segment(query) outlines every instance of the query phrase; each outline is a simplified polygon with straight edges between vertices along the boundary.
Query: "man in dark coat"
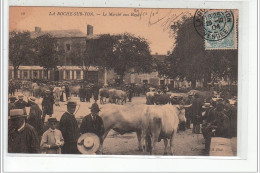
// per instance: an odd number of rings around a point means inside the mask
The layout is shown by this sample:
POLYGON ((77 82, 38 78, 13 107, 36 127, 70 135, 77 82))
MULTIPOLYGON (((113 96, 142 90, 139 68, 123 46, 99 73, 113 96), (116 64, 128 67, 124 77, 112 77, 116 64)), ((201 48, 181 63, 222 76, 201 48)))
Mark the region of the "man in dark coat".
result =
POLYGON ((76 109, 76 102, 68 102, 67 105, 67 112, 64 113, 61 118, 60 121, 59 127, 61 132, 64 139, 64 144, 62 148, 62 154, 79 154, 79 152, 77 148, 77 141, 80 134, 79 133, 78 124, 74 115, 74 113, 76 109))
POLYGON ((90 102, 90 99, 92 95, 92 91, 90 87, 91 86, 87 86, 85 89, 85 92, 86 102, 90 102))
POLYGON ((191 110, 192 115, 193 127, 193 131, 191 132, 195 133, 199 133, 200 127, 199 129, 200 124, 200 120, 202 115, 202 104, 203 104, 200 98, 199 99, 199 95, 197 93, 194 95, 194 99, 192 103, 191 110), (198 130, 195 130, 196 129, 198 130))
POLYGON ((206 118, 207 126, 206 124, 203 128, 203 134, 205 141, 205 149, 207 153, 208 154, 209 154, 211 141, 211 137, 213 136, 218 137, 222 137, 227 138, 229 137, 230 121, 226 114, 225 116, 224 110, 224 106, 223 103, 217 103, 217 104, 216 108, 208 112, 208 113, 205 118, 206 118))
POLYGON ((10 115, 10 110, 15 109, 15 104, 14 104, 16 100, 16 97, 12 96, 10 97, 9 98, 10 102, 8 104, 8 115, 10 115))
POLYGON ((68 87, 68 85, 65 85, 65 89, 66 99, 67 101, 70 95, 69 85, 68 87))
POLYGON ((11 127, 8 132, 8 152, 11 153, 40 153, 40 147, 38 135, 35 129, 30 125, 25 122, 25 118, 26 116, 24 113, 23 109, 12 109, 14 110, 10 110, 10 119, 11 127))
POLYGON ((83 118, 80 128, 80 131, 82 134, 87 133, 93 133, 99 136, 101 144, 102 144, 102 137, 104 133, 104 126, 102 118, 98 115, 99 111, 100 111, 99 107, 97 103, 93 103, 91 107, 90 106, 91 112, 91 114, 89 114, 83 118))
POLYGON ((45 116, 48 115, 51 117, 52 117, 53 111, 54 100, 54 96, 52 95, 50 90, 47 90, 44 97, 43 96, 42 104, 43 114, 42 118, 43 124, 45 120, 45 116))
POLYGON ((85 90, 81 84, 79 91, 79 95, 80 99, 81 102, 85 102, 85 90))
POLYGON ((35 128, 40 138, 42 136, 43 132, 43 124, 41 119, 42 111, 38 105, 38 104, 35 103, 36 99, 35 97, 31 97, 28 102, 31 106, 30 107, 30 111, 28 120, 28 124, 29 124, 35 128))

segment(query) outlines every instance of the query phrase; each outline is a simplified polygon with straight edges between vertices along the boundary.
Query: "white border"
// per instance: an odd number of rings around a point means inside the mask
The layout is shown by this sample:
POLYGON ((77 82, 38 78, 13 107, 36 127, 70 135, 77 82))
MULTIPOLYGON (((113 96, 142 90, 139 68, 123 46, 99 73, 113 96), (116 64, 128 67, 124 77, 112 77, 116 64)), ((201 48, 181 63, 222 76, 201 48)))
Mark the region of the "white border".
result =
POLYGON ((6 148, 2 147, 4 156, 3 166, 4 171, 21 172, 51 171, 68 172, 91 172, 95 171, 132 172, 162 172, 177 171, 194 172, 198 171, 203 172, 207 172, 211 171, 218 172, 222 171, 241 172, 256 172, 257 134, 257 87, 257 79, 256 81, 257 71, 256 46, 257 24, 256 20, 257 12, 257 4, 256 0, 246 1, 202 1, 192 0, 194 1, 176 1, 166 0, 162 1, 156 0, 150 1, 146 0, 140 1, 136 0, 128 1, 111 0, 109 1, 101 0, 95 1, 79 0, 75 1, 43 0, 21 0, 17 1, 13 0, 5 0, 3 8, 4 12, 3 31, 3 46, 2 50, 3 56, 1 60, 1 82, 2 86, 1 95, 1 108, 2 136, 2 140, 5 147, 7 143, 7 134, 5 129, 7 129, 7 118, 3 119, 4 116, 7 115, 7 101, 8 95, 7 91, 8 71, 8 18, 9 10, 8 6, 62 6, 85 7, 130 7, 153 8, 208 8, 223 9, 228 8, 239 9, 239 41, 238 45, 239 49, 239 80, 238 84, 239 88, 238 99, 239 97, 238 112, 239 119, 238 124, 239 133, 238 144, 238 154, 241 159, 227 158, 229 159, 217 158, 193 157, 173 157, 175 158, 152 156, 154 157, 126 156, 98 156, 91 158, 84 156, 64 156, 54 157, 50 156, 46 157, 40 157, 36 156, 26 157, 19 156, 15 157, 11 156, 6 156, 6 148))

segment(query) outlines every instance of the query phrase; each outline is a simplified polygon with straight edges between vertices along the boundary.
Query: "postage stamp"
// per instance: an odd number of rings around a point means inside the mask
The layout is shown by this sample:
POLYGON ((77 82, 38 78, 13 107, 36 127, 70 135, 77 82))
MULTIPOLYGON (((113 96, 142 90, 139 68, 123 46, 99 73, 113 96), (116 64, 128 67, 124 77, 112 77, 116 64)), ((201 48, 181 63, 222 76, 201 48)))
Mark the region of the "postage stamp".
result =
POLYGON ((236 10, 214 10, 201 9, 197 10, 194 16, 194 26, 199 35, 205 40, 205 49, 237 49, 237 21, 234 17, 235 14, 236 16, 236 10))

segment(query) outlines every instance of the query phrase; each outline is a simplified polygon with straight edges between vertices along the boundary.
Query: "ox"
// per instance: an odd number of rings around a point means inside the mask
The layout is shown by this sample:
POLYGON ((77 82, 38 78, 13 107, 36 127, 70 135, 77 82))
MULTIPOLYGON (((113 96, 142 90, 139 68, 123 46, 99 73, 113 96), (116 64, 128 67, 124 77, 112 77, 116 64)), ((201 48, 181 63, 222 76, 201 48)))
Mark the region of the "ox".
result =
POLYGON ((164 149, 164 154, 167 154, 168 139, 170 139, 170 151, 172 155, 174 152, 173 147, 174 141, 174 137, 177 132, 179 122, 186 122, 185 113, 185 109, 181 108, 179 107, 181 106, 166 105, 156 106, 158 105, 154 105, 152 106, 147 106, 144 110, 141 117, 142 117, 142 129, 141 144, 143 145, 143 149, 150 147, 150 154, 153 154, 155 147, 156 142, 160 142, 162 138, 164 141, 165 148, 164 149), (151 146, 147 146, 146 140, 147 136, 151 136, 151 146))
POLYGON ((69 90, 72 97, 72 94, 74 96, 78 96, 79 94, 79 92, 80 86, 69 86, 69 90))
POLYGON ((111 89, 109 91, 109 98, 110 102, 119 104, 121 101, 122 106, 125 101, 126 104, 127 94, 127 93, 121 90, 111 89))
POLYGON ((100 104, 104 104, 104 102, 106 102, 106 98, 109 98, 109 89, 107 88, 101 88, 99 89, 100 99, 100 104), (104 100, 105 98, 105 101, 104 100))
POLYGON ((154 99, 155 95, 155 92, 154 92, 150 91, 152 92, 147 92, 146 95, 146 104, 149 105, 154 105, 155 101, 155 97, 154 99))
MULTIPOLYGON (((141 138, 142 122, 142 118, 141 118, 144 107, 144 105, 137 105, 127 108, 120 105, 108 105, 103 107, 100 113, 101 118, 102 117, 104 124, 105 132, 102 138, 103 140, 101 141, 104 141, 107 135, 111 129, 112 129, 122 135, 123 134, 127 133, 136 132, 138 141, 138 149, 142 151, 141 142, 141 138)), ((101 145, 101 151, 102 149, 102 143, 101 145)))

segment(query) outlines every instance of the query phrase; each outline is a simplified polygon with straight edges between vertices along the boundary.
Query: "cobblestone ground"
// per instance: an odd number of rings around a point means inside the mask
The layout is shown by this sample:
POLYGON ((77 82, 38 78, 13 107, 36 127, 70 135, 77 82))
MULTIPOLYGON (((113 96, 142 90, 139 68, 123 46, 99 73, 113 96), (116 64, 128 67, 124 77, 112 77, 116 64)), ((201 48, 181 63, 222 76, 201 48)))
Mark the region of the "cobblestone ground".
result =
MULTIPOLYGON (((115 132, 111 130, 108 135, 104 142, 103 154, 110 155, 148 155, 149 153, 138 151, 138 143, 137 138, 135 133, 131 133, 120 135, 115 132)), ((186 130, 187 131, 182 131, 178 132, 175 138, 174 147, 174 154, 177 156, 204 156, 204 143, 203 145, 204 140, 202 134, 192 134, 191 128, 186 130)), ((89 106, 94 102, 92 98, 90 103, 84 102, 80 102, 79 97, 72 97, 71 100, 76 101, 78 105, 76 111, 76 118, 79 119, 83 118, 86 115, 90 113, 89 106)), ((60 106, 54 106, 54 113, 53 117, 55 117, 59 120, 64 112, 66 111, 66 102, 60 102, 60 106)), ((127 107, 131 107, 131 108, 135 105, 145 104, 145 97, 134 97, 132 102, 128 102, 123 106, 127 107)), ((163 155, 164 151, 164 143, 162 139, 161 142, 156 143, 155 151, 154 155, 163 155)), ((232 142, 232 148, 236 154, 236 138, 231 140, 232 142)), ((100 105, 102 112, 102 107, 110 106, 110 102, 104 105, 100 105)), ((41 106, 42 99, 38 99, 36 102, 41 106)), ((25 101, 27 101, 27 97, 25 93, 25 101)), ((29 108, 27 108, 27 112, 29 112, 29 108)), ((47 121, 48 116, 45 120, 47 121)), ((134 114, 134 109, 133 112, 134 114)))

